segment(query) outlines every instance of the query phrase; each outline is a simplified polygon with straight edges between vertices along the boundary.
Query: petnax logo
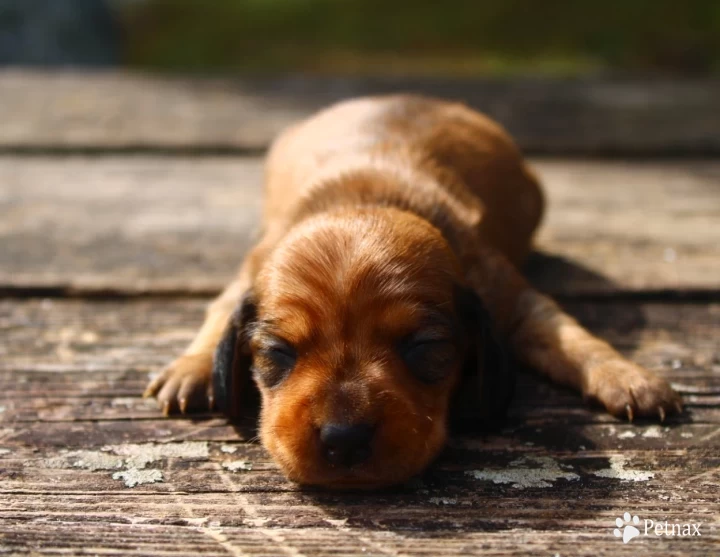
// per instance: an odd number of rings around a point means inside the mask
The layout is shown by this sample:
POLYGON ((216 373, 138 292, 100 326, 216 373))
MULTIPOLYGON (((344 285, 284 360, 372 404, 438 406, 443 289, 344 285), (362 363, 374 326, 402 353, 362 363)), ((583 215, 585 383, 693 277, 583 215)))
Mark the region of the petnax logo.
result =
POLYGON ((701 523, 674 523, 666 521, 655 521, 648 519, 642 520, 636 515, 632 515, 628 512, 625 512, 622 517, 616 518, 615 523, 616 527, 613 531, 614 536, 622 539, 625 545, 635 538, 641 535, 648 536, 688 537, 697 536, 701 536, 701 523))

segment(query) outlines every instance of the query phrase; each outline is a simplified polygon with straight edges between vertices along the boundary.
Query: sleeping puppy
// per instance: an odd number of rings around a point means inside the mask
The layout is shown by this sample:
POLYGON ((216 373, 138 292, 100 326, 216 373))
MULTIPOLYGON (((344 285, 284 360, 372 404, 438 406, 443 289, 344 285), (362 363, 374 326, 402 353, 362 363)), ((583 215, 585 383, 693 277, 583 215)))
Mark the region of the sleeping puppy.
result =
POLYGON ((186 352, 148 386, 146 396, 156 396, 165 414, 217 407, 233 417, 240 412, 244 395, 256 385, 261 395, 260 440, 289 478, 304 484, 368 488, 398 483, 423 470, 443 447, 452 419, 466 427, 482 424, 502 414, 512 385, 506 355, 603 405, 611 414, 632 420, 636 415, 664 420, 667 414, 681 411, 680 398, 663 379, 624 358, 607 343, 591 335, 547 297, 530 287, 519 271, 543 212, 542 189, 506 132, 488 118, 460 104, 412 96, 388 96, 344 101, 286 130, 273 144, 267 163, 263 238, 246 257, 237 277, 209 307, 204 324, 186 352))

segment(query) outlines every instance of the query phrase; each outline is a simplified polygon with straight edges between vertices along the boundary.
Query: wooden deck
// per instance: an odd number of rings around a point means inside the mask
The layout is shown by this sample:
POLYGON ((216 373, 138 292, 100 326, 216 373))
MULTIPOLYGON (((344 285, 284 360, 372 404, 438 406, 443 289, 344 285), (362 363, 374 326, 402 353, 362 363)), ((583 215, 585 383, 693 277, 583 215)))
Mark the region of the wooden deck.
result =
MULTIPOLYGON (((229 278, 252 240, 260 203, 261 153, 273 132, 328 98, 355 92, 339 83, 327 92, 303 82, 283 85, 283 96, 264 97, 270 85, 141 78, 136 76, 0 73, 0 481, 0 555, 20 555, 462 555, 708 555, 720 553, 720 161, 720 110, 710 112, 718 86, 677 85, 669 121, 657 105, 635 102, 614 108, 628 84, 575 92, 573 108, 586 124, 574 130, 572 116, 559 130, 543 120, 534 127, 509 110, 500 85, 488 86, 494 105, 528 150, 594 154, 618 150, 630 155, 702 152, 707 158, 533 159, 548 192, 550 210, 528 272, 539 287, 555 295, 572 314, 635 360, 669 378, 683 397, 688 411, 680 418, 664 425, 646 422, 630 425, 584 407, 578 396, 524 374, 505 429, 496 435, 455 438, 429 474, 395 490, 360 494, 302 490, 285 480, 246 428, 233 428, 216 415, 164 420, 153 403, 139 398, 148 377, 180 352, 200 323, 205 302, 229 278), (700 537, 645 535, 645 523, 699 523, 700 537), (640 517, 640 536, 625 545, 612 532, 625 511, 640 517), (617 143, 623 128, 622 114, 629 134, 617 143)), ((532 94, 517 84, 515 99, 529 115, 554 102, 543 95, 534 107, 532 94)), ((660 99, 656 85, 634 84, 635 98, 660 99)), ((563 90, 556 85, 536 85, 535 92, 563 90)), ((476 104, 487 98, 472 88, 476 104)), ((371 83, 364 92, 388 86, 371 83)))

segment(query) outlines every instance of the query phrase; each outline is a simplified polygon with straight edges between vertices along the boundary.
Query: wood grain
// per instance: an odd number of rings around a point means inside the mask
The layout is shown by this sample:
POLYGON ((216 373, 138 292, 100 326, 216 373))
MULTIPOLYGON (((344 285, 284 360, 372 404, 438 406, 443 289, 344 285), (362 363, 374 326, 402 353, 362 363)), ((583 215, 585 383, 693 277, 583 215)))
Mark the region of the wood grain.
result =
POLYGON ((720 152, 719 83, 616 80, 496 81, 237 79, 162 78, 118 73, 42 73, 2 71, 0 79, 0 409, 0 555, 327 555, 440 556, 540 554, 551 555, 712 555, 720 546, 720 188, 720 163, 710 160, 533 160, 548 191, 550 211, 527 270, 537 286, 561 298, 568 311, 631 358, 668 378, 683 396, 687 412, 666 424, 621 422, 583 404, 578 395, 521 372, 517 392, 502 430, 455 437, 427 474, 395 489, 370 493, 341 493, 302 489, 286 480, 255 438, 252 420, 235 426, 215 414, 163 419, 153 402, 139 398, 148 378, 182 350, 201 322, 205 303, 229 278, 256 237, 263 164, 259 154, 278 130, 329 102, 352 95, 408 89, 468 100, 506 124, 527 150, 544 153, 713 154, 720 152), (641 536, 625 545, 613 535, 615 520, 626 511, 657 522, 701 522, 701 538, 641 536))
MULTIPOLYGON (((466 556, 471 555, 517 555, 519 547, 530 554, 571 555, 589 556, 686 555, 706 556, 715 547, 710 543, 661 538, 636 542, 635 546, 614 546, 604 529, 591 530, 583 521, 547 522, 544 531, 513 523, 500 530, 481 523, 469 532, 454 528, 451 520, 443 522, 444 529, 424 532, 417 528, 406 531, 389 527, 370 530, 335 525, 345 519, 330 518, 321 528, 309 529, 241 527, 228 528, 187 526, 112 524, 89 527, 82 523, 53 523, 43 526, 34 524, 3 528, 0 532, 6 536, 8 547, 21 552, 30 547, 39 554, 78 553, 99 548, 111 555, 246 555, 275 557, 279 555, 310 556, 362 555, 403 557, 426 555, 466 556), (89 544, 87 537, 91 530, 105 543, 89 544), (645 548, 651 544, 655 554, 645 548)), ((613 517, 597 515, 595 523, 612 521, 613 517)))
POLYGON ((720 152, 720 83, 716 80, 612 79, 607 77, 567 79, 509 79, 334 78, 195 79, 114 72, 61 72, 55 73, 6 70, 0 73, 0 149, 14 152, 53 151, 151 150, 184 152, 253 151, 265 149, 273 137, 288 124, 339 100, 360 95, 411 92, 462 100, 492 116, 506 126, 527 152, 589 154, 712 154, 720 152))
MULTIPOLYGON (((0 157, 0 290, 36 293, 200 293, 209 294, 220 290, 235 270, 257 235, 263 161, 257 158, 214 158, 186 159, 140 156, 136 157, 0 157)), ((610 294, 616 292, 717 291, 717 263, 720 251, 720 163, 703 161, 641 163, 538 160, 534 163, 544 181, 550 208, 538 242, 543 255, 534 257, 529 265, 533 279, 543 290, 562 296, 610 294)))
POLYGON ((453 438, 443 455, 427 474, 394 490, 355 495, 303 489, 287 481, 260 445, 250 442, 252 428, 230 426, 222 417, 161 418, 155 405, 138 397, 149 373, 158 369, 188 341, 202 316, 205 299, 93 301, 59 300, 1 300, 0 328, 3 332, 0 392, 0 549, 9 553, 100 552, 111 555, 279 555, 477 555, 525 552, 601 555, 709 554, 720 540, 720 504, 716 496, 720 478, 720 305, 692 303, 572 302, 566 308, 590 328, 613 342, 621 351, 669 378, 684 395, 688 413, 663 426, 647 422, 629 425, 585 407, 577 396, 524 373, 520 375, 519 389, 503 431, 453 438), (626 510, 652 520, 702 523, 702 539, 647 538, 630 547, 613 537, 614 519, 626 510), (545 479, 545 485, 524 486, 476 479, 475 474, 529 473, 549 467, 576 477, 545 479), (129 487, 115 474, 129 471, 144 456, 144 469, 160 475, 162 481, 129 487), (605 477, 619 463, 623 473, 640 474, 640 482, 605 477), (229 462, 250 462, 252 470, 229 471, 229 462))

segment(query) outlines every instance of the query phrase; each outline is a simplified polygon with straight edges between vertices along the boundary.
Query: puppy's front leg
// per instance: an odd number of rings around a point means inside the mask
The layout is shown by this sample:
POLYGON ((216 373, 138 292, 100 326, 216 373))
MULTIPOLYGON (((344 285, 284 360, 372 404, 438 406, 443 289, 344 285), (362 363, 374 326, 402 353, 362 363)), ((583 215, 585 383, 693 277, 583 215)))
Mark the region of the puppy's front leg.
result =
POLYGON ((239 278, 228 285, 224 291, 208 306, 204 323, 183 355, 174 361, 158 376, 149 384, 144 393, 144 397, 155 396, 163 412, 166 416, 178 410, 183 413, 190 409, 200 410, 213 408, 214 400, 212 389, 212 375, 213 355, 232 314, 243 294, 250 284, 242 270, 239 278))
POLYGON ((554 301, 530 287, 525 280, 505 258, 499 254, 486 252, 473 260, 469 280, 485 303, 499 328, 505 335, 519 359, 558 383, 570 386, 581 392, 585 399, 599 402, 612 414, 619 417, 626 416, 631 422, 635 416, 654 416, 664 421, 666 414, 682 411, 681 399, 664 379, 623 357, 606 342, 594 336, 582 327, 571 317, 562 311, 554 301))
POLYGON ((214 403, 212 372, 214 354, 235 310, 246 292, 251 288, 254 277, 274 243, 273 237, 266 235, 247 255, 241 266, 237 277, 208 307, 203 324, 184 354, 173 362, 146 387, 144 397, 155 396, 165 415, 178 411, 213 409, 214 403))

